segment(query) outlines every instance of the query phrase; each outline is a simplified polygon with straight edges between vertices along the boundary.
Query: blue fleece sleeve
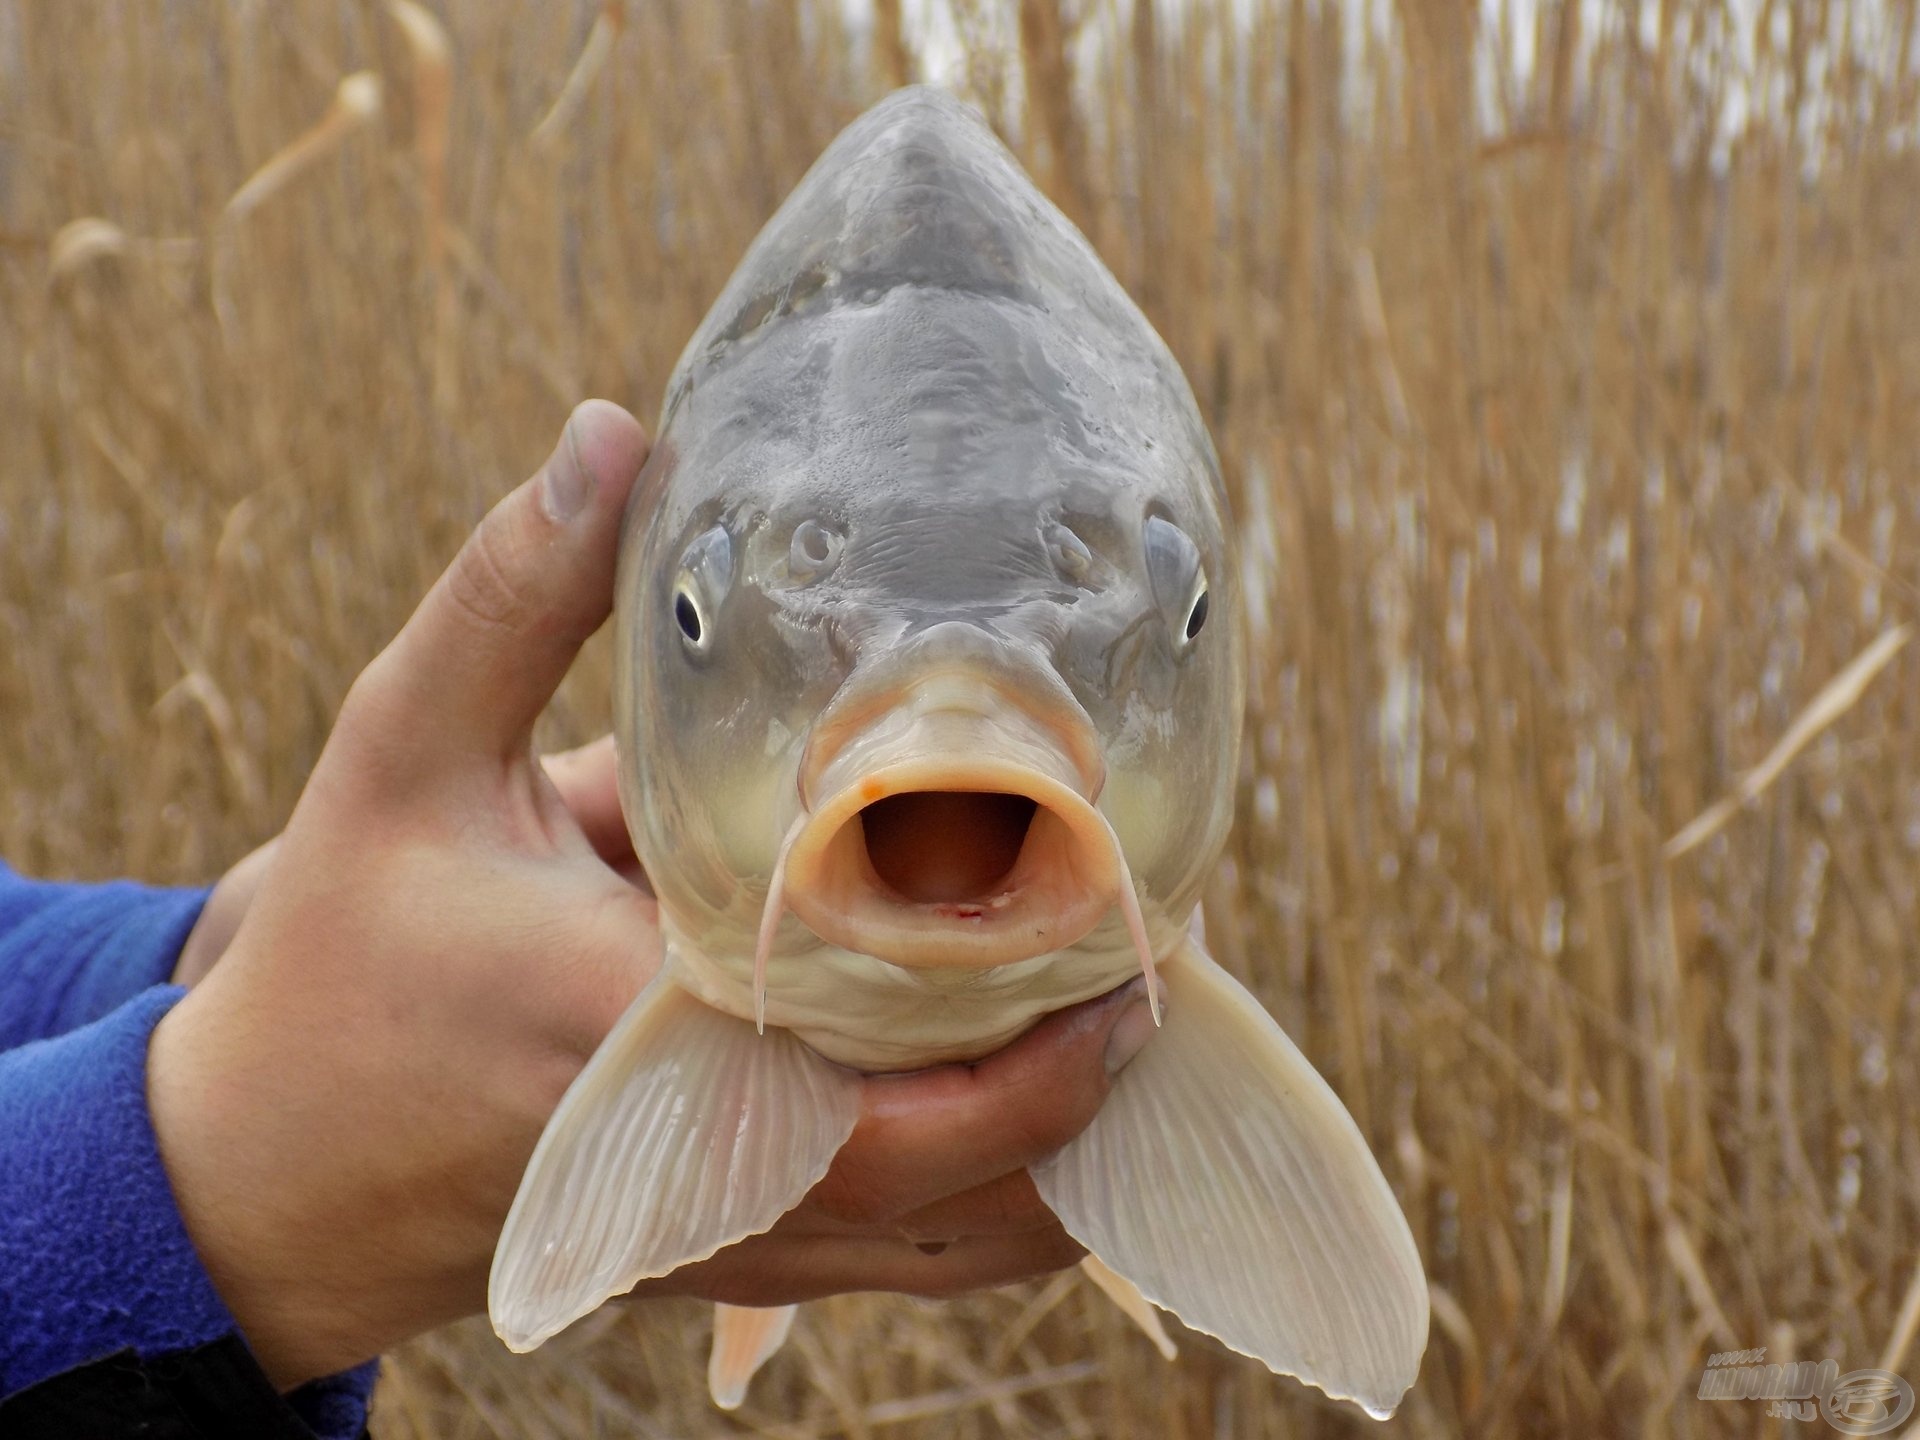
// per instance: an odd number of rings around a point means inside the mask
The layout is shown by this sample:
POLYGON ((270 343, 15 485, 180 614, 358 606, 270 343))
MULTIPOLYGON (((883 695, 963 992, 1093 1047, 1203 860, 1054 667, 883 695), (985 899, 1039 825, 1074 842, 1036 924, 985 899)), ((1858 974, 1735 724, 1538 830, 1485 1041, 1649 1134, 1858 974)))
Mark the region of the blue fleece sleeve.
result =
MULTIPOLYGON (((238 1335, 237 1323, 212 1286, 182 1222, 154 1135, 146 1094, 147 1049, 152 1029, 185 991, 148 982, 170 970, 199 902, 113 885, 102 900, 0 876, 0 947, 0 1002, 15 1008, 0 1014, 5 1030, 67 1031, 0 1052, 0 1406, 41 1383, 130 1352, 143 1361, 164 1359, 238 1335), (27 970, 60 993, 52 1002, 14 983, 27 970), (66 963, 53 928, 65 912, 66 963), (90 1023, 67 1027, 117 1003, 90 1023)), ((307 1386, 287 1398, 287 1432, 343 1440, 361 1433, 374 1376, 373 1364, 307 1386)))
POLYGON ((0 864, 0 1050, 66 1032, 100 1018, 146 988, 166 982, 208 895, 205 889, 157 889, 125 882, 96 885, 66 884, 23 879, 0 864))

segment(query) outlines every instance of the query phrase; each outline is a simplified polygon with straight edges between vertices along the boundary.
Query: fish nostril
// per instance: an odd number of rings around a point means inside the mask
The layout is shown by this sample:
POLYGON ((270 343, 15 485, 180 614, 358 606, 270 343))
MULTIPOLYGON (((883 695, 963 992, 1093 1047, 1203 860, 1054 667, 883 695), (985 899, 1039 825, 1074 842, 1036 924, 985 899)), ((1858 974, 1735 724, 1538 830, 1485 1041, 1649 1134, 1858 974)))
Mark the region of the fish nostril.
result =
POLYGON ((803 583, 819 578, 835 567, 845 542, 845 536, 840 530, 810 519, 800 522, 791 535, 788 561, 790 573, 794 579, 803 583))
POLYGON ((1086 585, 1090 578, 1092 567, 1092 555, 1086 543, 1070 528, 1059 522, 1052 522, 1044 528, 1043 535, 1047 545, 1049 556, 1057 571, 1065 578, 1079 585, 1086 585))
POLYGON ((919 904, 941 904, 989 900, 1012 875, 1039 807, 1030 797, 998 792, 914 791, 892 795, 866 806, 859 814, 867 856, 878 879, 905 900, 919 904))

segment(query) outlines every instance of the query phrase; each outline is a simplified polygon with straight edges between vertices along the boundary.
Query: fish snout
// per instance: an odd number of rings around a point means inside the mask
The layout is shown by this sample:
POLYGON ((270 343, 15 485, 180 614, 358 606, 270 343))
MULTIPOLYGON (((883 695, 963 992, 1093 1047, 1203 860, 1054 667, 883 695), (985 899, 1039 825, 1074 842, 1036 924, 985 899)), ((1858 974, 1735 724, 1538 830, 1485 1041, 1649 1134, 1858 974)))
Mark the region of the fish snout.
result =
POLYGON ((1126 872, 1112 831, 1093 803, 1102 778, 1097 745, 1078 709, 1043 717, 1036 706, 975 673, 951 670, 920 679, 883 706, 865 707, 857 727, 840 726, 830 752, 812 746, 801 779, 805 814, 785 854, 784 903, 824 941, 910 968, 985 968, 1028 959, 1070 946, 1093 930, 1114 905, 1126 872))

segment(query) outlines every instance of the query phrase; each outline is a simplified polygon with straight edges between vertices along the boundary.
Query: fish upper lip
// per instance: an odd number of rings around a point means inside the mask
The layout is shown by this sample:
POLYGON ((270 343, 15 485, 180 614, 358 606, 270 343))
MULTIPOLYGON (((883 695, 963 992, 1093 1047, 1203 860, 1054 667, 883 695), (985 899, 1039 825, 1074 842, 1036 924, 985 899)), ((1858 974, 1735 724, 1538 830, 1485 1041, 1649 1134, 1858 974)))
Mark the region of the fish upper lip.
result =
POLYGON ((961 659, 951 658, 862 686, 835 703, 811 737, 798 779, 802 807, 782 853, 786 905, 827 942, 905 966, 983 968, 1065 949, 1083 939, 1112 909, 1125 868, 1110 826, 1094 805, 1105 773, 1093 728, 1058 677, 1026 694, 961 659), (896 892, 876 870, 861 817, 868 806, 903 793, 958 792, 1017 794, 1036 806, 1013 863, 993 892, 930 902, 896 892), (1063 695, 1073 707, 1063 713, 1056 702, 1063 695))
POLYGON ((916 663, 911 650, 870 676, 855 675, 812 725, 795 779, 802 808, 811 813, 832 793, 825 782, 850 745, 891 712, 931 713, 942 710, 979 716, 1018 715, 1071 768, 1073 789, 1090 805, 1097 802, 1105 782, 1105 761, 1094 728, 1074 695, 1049 665, 1036 664, 1002 675, 1003 667, 980 663, 976 656, 953 655, 916 663))

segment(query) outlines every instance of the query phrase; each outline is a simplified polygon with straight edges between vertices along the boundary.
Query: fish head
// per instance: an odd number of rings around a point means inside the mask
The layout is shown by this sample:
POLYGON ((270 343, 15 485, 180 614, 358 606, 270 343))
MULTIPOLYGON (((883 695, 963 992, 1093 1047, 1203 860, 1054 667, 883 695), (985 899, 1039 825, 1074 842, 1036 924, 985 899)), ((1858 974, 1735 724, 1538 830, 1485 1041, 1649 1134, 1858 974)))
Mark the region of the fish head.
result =
POLYGON ((819 941, 913 969, 991 968, 1066 949, 1111 921, 1124 888, 1160 919, 1187 913, 1230 824, 1246 662, 1219 464, 1178 365, 1083 239, 1040 195, 979 119, 953 101, 916 90, 878 108, 839 139, 763 234, 682 359, 622 546, 616 697, 627 814, 664 911, 692 929, 754 931, 770 886, 819 941))

